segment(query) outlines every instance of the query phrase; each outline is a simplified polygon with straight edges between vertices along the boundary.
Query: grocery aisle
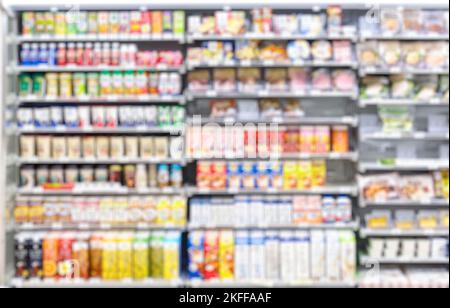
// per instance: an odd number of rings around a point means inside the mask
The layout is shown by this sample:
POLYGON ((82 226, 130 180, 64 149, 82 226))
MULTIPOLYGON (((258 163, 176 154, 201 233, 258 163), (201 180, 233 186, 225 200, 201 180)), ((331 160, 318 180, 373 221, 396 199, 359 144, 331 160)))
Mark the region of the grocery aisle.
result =
POLYGON ((74 9, 50 7, 13 7, 5 42, 8 46, 4 100, 7 160, 6 206, 11 216, 6 226, 8 256, 6 273, 16 272, 8 280, 13 287, 349 287, 405 286, 448 287, 448 167, 448 64, 448 6, 406 7, 384 6, 374 18, 365 7, 353 5, 293 6, 275 5, 254 8, 246 6, 224 11, 220 5, 149 8, 124 4, 113 11, 94 5, 74 9))

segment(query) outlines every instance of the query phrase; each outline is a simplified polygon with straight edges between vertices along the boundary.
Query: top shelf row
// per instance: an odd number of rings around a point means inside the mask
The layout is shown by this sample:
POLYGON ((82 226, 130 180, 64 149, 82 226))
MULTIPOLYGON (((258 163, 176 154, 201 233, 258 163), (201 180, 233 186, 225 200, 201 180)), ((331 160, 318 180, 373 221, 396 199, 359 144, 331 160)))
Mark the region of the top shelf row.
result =
POLYGON ((18 34, 10 37, 10 41, 18 43, 24 42, 67 41, 178 41, 182 43, 206 40, 272 40, 319 39, 354 40, 378 39, 417 40, 449 40, 449 11, 428 11, 413 9, 381 9, 379 16, 374 17, 363 11, 358 11, 356 16, 354 11, 344 12, 340 6, 331 6, 322 11, 276 12, 269 8, 256 9, 249 11, 225 11, 207 12, 200 14, 181 11, 75 11, 21 12, 18 34))

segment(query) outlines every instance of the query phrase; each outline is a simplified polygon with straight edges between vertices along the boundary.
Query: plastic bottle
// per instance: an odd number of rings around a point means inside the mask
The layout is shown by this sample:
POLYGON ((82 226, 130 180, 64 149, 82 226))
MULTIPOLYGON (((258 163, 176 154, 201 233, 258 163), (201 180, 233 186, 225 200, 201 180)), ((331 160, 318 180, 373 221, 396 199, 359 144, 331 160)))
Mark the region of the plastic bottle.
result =
POLYGON ((22 46, 20 58, 21 58, 21 64, 25 66, 27 66, 32 65, 31 60, 31 56, 30 51, 31 53, 31 48, 30 44, 23 44, 22 46))
POLYGON ((43 44, 40 44, 38 60, 38 64, 44 65, 48 65, 49 64, 49 60, 48 45, 45 43, 41 43, 43 44))
POLYGON ((67 65, 75 65, 76 63, 76 45, 73 43, 69 43, 68 45, 67 52, 67 56, 66 54, 67 60, 67 65))
POLYGON ((49 43, 48 56, 48 65, 52 66, 56 66, 57 64, 57 48, 55 43, 51 43, 50 45, 49 43))
POLYGON ((77 44, 76 53, 76 65, 80 66, 84 65, 84 45, 83 43, 79 43, 77 44))
POLYGON ((111 56, 111 65, 114 66, 119 66, 120 64, 120 45, 119 43, 115 43, 112 45, 111 56))
POLYGON ((91 43, 86 43, 84 51, 84 59, 83 61, 84 65, 89 66, 93 66, 94 64, 94 53, 93 44, 91 43))
POLYGON ((38 64, 39 54, 39 45, 35 43, 31 45, 30 54, 29 52, 30 65, 36 65, 38 64))
POLYGON ((101 64, 106 66, 110 66, 111 64, 111 47, 110 43, 104 43, 102 47, 102 57, 101 64))
POLYGON ((93 55, 93 66, 99 66, 102 62, 102 52, 101 45, 100 43, 96 43, 94 46, 93 55))
POLYGON ((58 45, 57 56, 57 62, 58 66, 63 66, 67 65, 67 54, 66 45, 65 43, 61 43, 58 45))

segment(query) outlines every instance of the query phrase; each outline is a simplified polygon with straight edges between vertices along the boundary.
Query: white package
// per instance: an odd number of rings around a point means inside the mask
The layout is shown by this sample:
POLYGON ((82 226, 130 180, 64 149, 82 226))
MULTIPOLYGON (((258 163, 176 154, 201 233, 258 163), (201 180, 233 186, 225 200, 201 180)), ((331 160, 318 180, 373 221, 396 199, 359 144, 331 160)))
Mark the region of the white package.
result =
POLYGON ((310 271, 311 266, 310 253, 310 236, 309 232, 303 231, 297 231, 296 234, 296 280, 301 281, 306 281, 310 280, 311 276, 310 271))
POLYGON ((340 281, 341 277, 341 262, 339 232, 330 230, 326 232, 326 276, 329 281, 340 281))
POLYGON ((311 275, 313 280, 318 281, 324 278, 326 274, 325 269, 326 264, 325 257, 326 259, 325 242, 325 236, 323 231, 317 230, 313 230, 315 231, 311 231, 311 275))

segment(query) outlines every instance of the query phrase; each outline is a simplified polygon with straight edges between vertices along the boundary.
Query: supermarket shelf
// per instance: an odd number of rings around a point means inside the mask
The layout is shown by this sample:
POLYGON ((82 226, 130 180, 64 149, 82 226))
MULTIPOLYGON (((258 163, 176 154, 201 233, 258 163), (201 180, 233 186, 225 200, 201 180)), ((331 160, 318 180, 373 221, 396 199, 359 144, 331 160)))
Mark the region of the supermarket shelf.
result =
POLYGON ((425 132, 401 133, 389 134, 381 132, 382 133, 362 134, 361 136, 361 140, 418 140, 442 141, 445 141, 449 140, 449 133, 429 133, 425 132))
POLYGON ((292 154, 270 155, 267 157, 257 157, 253 158, 243 157, 213 157, 208 157, 196 156, 188 158, 187 159, 192 161, 196 160, 207 161, 225 161, 229 160, 234 161, 247 161, 251 160, 256 161, 266 161, 289 160, 309 160, 316 159, 332 161, 345 161, 358 162, 359 154, 355 152, 351 152, 349 153, 339 153, 317 154, 312 154, 304 153, 292 154))
POLYGON ((410 41, 442 41, 449 40, 449 35, 441 35, 419 34, 415 34, 407 35, 409 34, 402 35, 398 35, 376 34, 361 34, 360 36, 360 40, 364 41, 365 40, 381 40, 410 41))
POLYGON ((399 161, 393 164, 374 163, 360 163, 359 170, 363 173, 369 171, 423 171, 436 170, 449 169, 449 162, 447 159, 446 161, 437 159, 435 160, 424 160, 416 159, 418 160, 404 161, 405 162, 399 161))
POLYGON ((182 287, 184 284, 182 280, 171 281, 155 280, 149 280, 135 281, 131 280, 121 281, 113 281, 91 280, 83 281, 85 280, 31 280, 13 279, 11 282, 11 286, 17 288, 173 288, 182 287))
POLYGON ((241 61, 229 60, 231 61, 213 62, 215 61, 196 63, 191 63, 193 62, 187 64, 187 70, 193 70, 199 68, 235 68, 244 67, 261 68, 284 67, 322 67, 351 68, 356 69, 358 66, 357 62, 353 61, 349 62, 342 62, 320 61, 285 61, 281 62, 269 61, 241 61))
POLYGON ((89 103, 94 104, 102 104, 106 103, 111 104, 143 103, 162 103, 166 104, 171 103, 184 104, 185 101, 184 96, 166 96, 144 95, 138 96, 124 97, 116 96, 112 96, 101 98, 82 97, 76 98, 59 98, 49 97, 43 98, 31 96, 29 97, 19 97, 11 99, 10 102, 17 105, 22 104, 85 104, 89 103))
POLYGON ((85 231, 108 230, 131 230, 136 231, 143 230, 141 231, 160 230, 183 231, 187 228, 182 226, 164 225, 158 226, 147 224, 137 223, 139 224, 110 224, 104 223, 98 224, 82 223, 76 224, 56 223, 51 224, 40 225, 32 224, 18 224, 12 227, 16 231, 22 232, 37 231, 46 231, 50 230, 57 231, 76 230, 85 231))
POLYGON ((430 200, 419 201, 401 200, 396 200, 381 202, 368 202, 363 200, 359 203, 361 208, 372 207, 428 207, 449 207, 449 201, 444 199, 434 199, 430 200))
POLYGON ((331 186, 320 188, 316 188, 308 190, 278 190, 274 189, 260 190, 255 189, 253 190, 244 190, 234 189, 216 190, 207 189, 189 188, 187 190, 188 194, 193 196, 198 195, 264 195, 321 195, 328 194, 349 195, 356 196, 358 192, 356 185, 346 185, 342 186, 331 186))
POLYGON ((416 230, 409 230, 387 229, 381 229, 377 230, 364 228, 361 228, 360 233, 361 237, 432 237, 436 236, 449 237, 449 229, 424 230, 420 229, 416 230))
POLYGON ((386 75, 397 74, 420 75, 448 75, 449 73, 449 69, 419 69, 397 68, 390 68, 386 69, 380 68, 361 68, 359 72, 361 76, 370 75, 386 75))
POLYGON ((217 35, 213 35, 193 34, 187 36, 187 42, 203 41, 207 41, 211 40, 215 41, 238 40, 277 40, 281 41, 292 40, 300 40, 298 39, 307 40, 350 40, 356 42, 357 38, 356 34, 330 35, 325 34, 323 35, 317 35, 311 36, 300 34, 288 34, 266 33, 248 33, 244 34, 238 35, 223 34, 217 35))
POLYGON ((449 102, 438 98, 439 99, 434 99, 430 101, 418 101, 410 99, 360 99, 359 104, 360 107, 373 106, 404 106, 427 107, 442 107, 449 108, 449 102))
POLYGON ((185 66, 180 67, 160 66, 153 67, 145 66, 52 66, 40 65, 38 66, 12 66, 6 69, 8 73, 39 72, 93 72, 116 71, 150 71, 173 72, 185 72, 185 66))
POLYGON ((244 119, 240 119, 235 117, 219 118, 202 118, 204 117, 198 119, 190 118, 186 122, 191 125, 194 124, 210 124, 212 123, 222 125, 232 125, 236 123, 247 124, 247 123, 266 124, 270 125, 273 124, 285 126, 292 125, 348 125, 353 127, 357 127, 359 122, 357 117, 348 116, 338 117, 308 117, 298 117, 296 118, 292 117, 288 118, 280 117, 266 118, 244 119))
POLYGON ((392 258, 372 258, 364 256, 360 259, 360 263, 369 265, 378 264, 401 265, 449 265, 449 258, 438 258, 440 259, 432 258, 423 259, 411 258, 404 258, 400 257, 391 259, 392 258))
POLYGON ((105 42, 149 42, 153 41, 154 42, 173 41, 183 43, 185 42, 185 38, 184 34, 175 34, 147 35, 142 35, 136 34, 138 35, 70 35, 64 36, 42 35, 34 35, 12 36, 9 37, 9 42, 18 44, 26 42, 95 42, 100 41, 105 42))
POLYGON ((191 224, 188 226, 188 230, 197 230, 220 229, 247 230, 311 230, 315 229, 324 230, 351 230, 356 231, 359 227, 359 222, 352 222, 348 223, 321 224, 299 225, 279 225, 273 226, 269 225, 249 226, 229 225, 231 226, 205 225, 201 225, 191 224))
POLYGON ((187 100, 219 98, 240 99, 265 98, 344 98, 349 99, 356 100, 358 96, 357 92, 329 92, 313 91, 307 92, 303 91, 297 92, 294 91, 290 92, 279 92, 261 91, 253 93, 238 93, 240 92, 223 93, 215 91, 209 91, 202 93, 192 93, 187 90, 186 94, 187 100))
POLYGON ((105 186, 90 189, 86 188, 76 188, 72 190, 44 190, 43 188, 27 189, 18 189, 17 193, 20 195, 39 196, 107 196, 115 196, 138 195, 163 195, 180 196, 185 195, 185 191, 182 189, 130 189, 119 187, 111 187, 111 185, 105 184, 105 186))
POLYGON ((58 159, 41 159, 37 158, 27 159, 18 159, 15 161, 17 165, 94 165, 131 164, 178 164, 185 165, 186 161, 183 159, 169 159, 171 158, 163 159, 152 158, 144 159, 140 159, 138 158, 134 159, 123 157, 119 158, 111 159, 90 159, 86 158, 80 159, 72 159, 68 158, 58 159))
POLYGON ((185 286, 192 288, 259 288, 356 288, 356 283, 352 282, 296 282, 288 283, 290 282, 268 281, 187 281, 185 286))
POLYGON ((180 128, 148 127, 126 128, 103 128, 75 129, 68 128, 62 127, 64 128, 53 128, 39 129, 33 128, 27 129, 23 128, 18 130, 18 134, 144 134, 164 134, 179 135, 184 133, 184 129, 180 128))

